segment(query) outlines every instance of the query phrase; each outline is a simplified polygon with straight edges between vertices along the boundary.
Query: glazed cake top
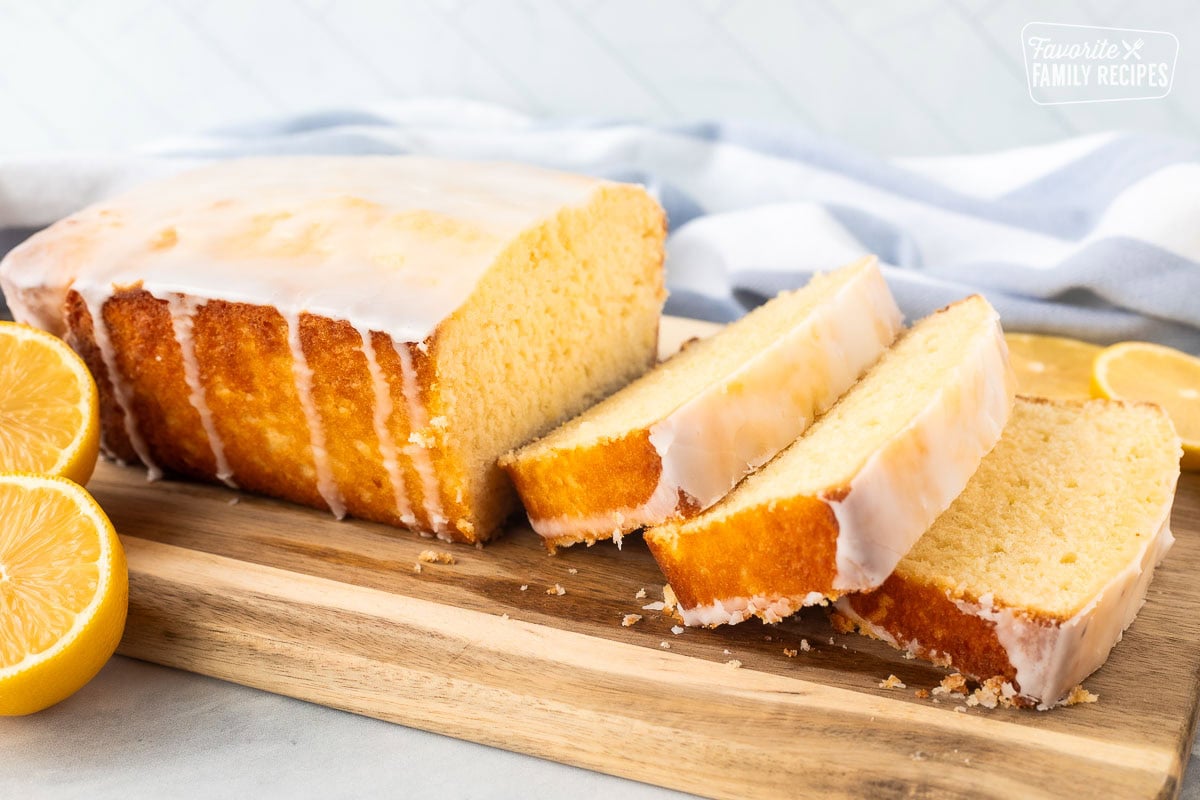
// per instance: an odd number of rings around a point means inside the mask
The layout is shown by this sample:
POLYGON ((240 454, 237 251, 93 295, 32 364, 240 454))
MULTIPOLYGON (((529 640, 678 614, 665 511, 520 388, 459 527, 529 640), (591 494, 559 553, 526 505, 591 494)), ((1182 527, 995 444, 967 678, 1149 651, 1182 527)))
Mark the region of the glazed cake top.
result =
POLYGON ((70 216, 29 239, 0 263, 0 280, 17 319, 61 333, 64 299, 72 287, 93 304, 110 296, 116 288, 139 285, 156 296, 172 293, 275 307, 287 316, 305 312, 352 322, 356 327, 389 333, 398 340, 420 341, 465 301, 487 269, 516 236, 567 206, 583 205, 605 181, 515 164, 458 162, 410 156, 334 157, 317 156, 244 159, 222 162, 143 185, 70 216))

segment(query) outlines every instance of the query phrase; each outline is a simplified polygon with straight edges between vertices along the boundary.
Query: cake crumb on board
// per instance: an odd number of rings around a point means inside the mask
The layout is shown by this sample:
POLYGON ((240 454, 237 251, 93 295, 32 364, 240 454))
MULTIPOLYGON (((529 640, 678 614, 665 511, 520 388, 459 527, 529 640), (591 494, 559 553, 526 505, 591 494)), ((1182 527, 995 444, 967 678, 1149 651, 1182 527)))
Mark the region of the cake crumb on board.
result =
POLYGON ((673 613, 677 605, 677 599, 673 590, 669 584, 663 585, 663 609, 665 613, 673 613))
POLYGON ((944 695, 954 693, 965 695, 968 694, 967 680, 965 676, 956 672, 943 678, 939 685, 932 690, 932 694, 937 695, 944 695))
POLYGON ((638 614, 625 614, 622 620, 622 627, 630 627, 634 625, 643 618, 638 614))
POLYGON ((546 595, 554 595, 561 596, 567 593, 564 587, 557 583, 556 582, 553 586, 546 589, 546 595))
POLYGON ((742 662, 736 659, 732 659, 726 662, 725 661, 726 666, 736 669, 742 667, 742 662))
POLYGON ((1095 703, 1099 701, 1099 695, 1091 692, 1081 684, 1074 687, 1063 702, 1063 705, 1070 706, 1086 703, 1095 703))
POLYGON ((784 648, 783 651, 784 655, 789 658, 793 658, 796 657, 799 651, 795 649, 784 648))
POLYGON ((830 615, 830 622, 836 633, 843 634, 853 633, 856 629, 856 624, 840 612, 835 612, 830 615))
POLYGON ((979 687, 974 690, 968 698, 967 702, 968 706, 981 706, 992 710, 1000 706, 1009 707, 1014 706, 1013 698, 1016 693, 1011 684, 1000 676, 995 676, 982 682, 979 687))
MULTIPOLYGON (((915 697, 922 699, 932 699, 932 703, 940 703, 942 697, 961 696, 962 703, 954 710, 963 712, 971 708, 1015 708, 1021 705, 1017 690, 1011 681, 1000 675, 994 676, 980 682, 972 689, 975 682, 960 673, 953 673, 943 678, 940 684, 931 690, 920 688, 914 692, 915 697)), ((1098 696, 1090 692, 1081 685, 1077 685, 1070 694, 1056 705, 1063 706, 1085 703, 1097 702, 1098 696)))
POLYGON ((887 678, 879 682, 878 687, 885 689, 904 689, 908 687, 894 674, 890 674, 887 678))
POLYGON ((418 557, 419 562, 430 564, 439 564, 452 565, 456 563, 455 557, 449 553, 428 549, 422 551, 418 557))
POLYGON ((645 588, 643 587, 634 595, 635 599, 643 599, 647 596, 645 588))

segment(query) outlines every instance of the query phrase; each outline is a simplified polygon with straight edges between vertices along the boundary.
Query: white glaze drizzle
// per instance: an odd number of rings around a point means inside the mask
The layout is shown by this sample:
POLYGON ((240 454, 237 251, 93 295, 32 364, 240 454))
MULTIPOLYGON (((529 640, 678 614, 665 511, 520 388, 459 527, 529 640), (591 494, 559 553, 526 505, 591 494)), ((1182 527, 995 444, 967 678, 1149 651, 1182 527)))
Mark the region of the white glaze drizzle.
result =
POLYGON ((193 335, 194 315, 203 301, 174 293, 170 293, 164 298, 167 302, 175 338, 181 350, 185 382, 189 389, 189 401, 197 412, 214 458, 216 469, 215 476, 231 488, 238 488, 224 450, 223 442, 215 426, 211 410, 206 399, 206 391, 201 380, 193 335))
POLYGON ((62 303, 72 285, 111 295, 113 286, 139 286, 158 297, 173 292, 209 299, 271 307, 286 315, 312 314, 387 333, 396 341, 421 342, 468 298, 478 282, 516 236, 567 207, 583 207, 607 181, 516 164, 468 162, 405 156, 236 158, 146 184, 77 213, 17 246, 0 264, 0 277, 14 314, 41 327, 62 327, 62 303))
POLYGON ((582 538, 608 539, 620 532, 625 532, 661 522, 672 517, 678 508, 678 488, 661 479, 652 496, 639 506, 614 510, 586 517, 572 516, 562 516, 551 518, 530 519, 530 525, 540 536, 551 541, 562 537, 564 544, 572 543, 582 538))
MULTIPOLYGON (((288 320, 291 341, 301 313, 346 321, 358 328, 386 333, 397 343, 426 341, 438 324, 466 302, 481 278, 517 236, 568 208, 582 208, 611 182, 523 165, 402 156, 236 158, 146 184, 77 213, 26 240, 0 261, 0 282, 17 319, 59 333, 66 333, 62 310, 68 290, 75 289, 95 310, 120 286, 138 286, 158 298, 173 294, 274 308, 288 320)), ((423 442, 425 416, 407 347, 396 347, 406 371, 404 386, 416 439, 403 449, 422 479, 425 510, 440 537, 449 535, 439 495, 440 483, 423 442)), ((320 421, 310 398, 311 376, 297 342, 292 340, 295 378, 312 436, 320 492, 336 515, 344 512, 342 498, 332 476, 320 421)), ((99 342, 132 444, 153 478, 159 474, 138 432, 106 337, 99 342)), ((107 334, 98 323, 97 339, 107 334)))
POLYGON ((141 435, 133 408, 128 384, 124 376, 119 370, 111 341, 109 329, 102 313, 108 294, 94 296, 89 292, 80 291, 79 295, 83 300, 91 316, 93 328, 93 337, 101 356, 117 404, 122 410, 124 427, 131 446, 138 457, 147 470, 147 480, 152 481, 158 480, 163 476, 161 470, 151 456, 147 444, 141 435))
POLYGON ((874 256, 851 268, 861 271, 783 335, 707 391, 691 399, 652 427, 649 438, 662 462, 661 481, 686 493, 703 511, 725 496, 745 475, 766 463, 811 425, 815 417, 827 411, 883 353, 902 329, 902 315, 877 267, 874 256))
POLYGON ((1154 535, 1142 544, 1136 556, 1110 580, 1091 601, 1070 618, 1048 625, 1013 609, 996 606, 992 596, 980 597, 976 604, 950 598, 961 613, 992 621, 996 635, 1016 673, 1016 680, 1021 695, 1037 701, 1039 711, 1051 707, 1073 687, 1102 665, 1142 606, 1154 571, 1175 541, 1169 527, 1170 503, 1169 499, 1154 535))
POLYGON ((832 598, 815 591, 799 596, 778 595, 723 598, 688 610, 680 606, 679 613, 689 625, 734 624, 756 614, 771 622, 804 606, 825 602, 845 592, 877 587, 942 511, 958 496, 986 453, 996 444, 1011 412, 1015 394, 1015 379, 1008 364, 1007 349, 995 310, 989 309, 990 323, 974 351, 967 355, 952 381, 934 395, 914 419, 871 456, 850 482, 850 490, 842 500, 819 498, 831 508, 839 526, 832 598))
POLYGON ((827 410, 882 354, 902 330, 902 317, 873 256, 845 269, 861 270, 822 304, 731 373, 688 400, 650 428, 649 438, 662 464, 657 487, 643 504, 592 516, 531 519, 532 528, 546 539, 608 538, 614 530, 626 532, 677 517, 681 490, 702 510, 716 503, 747 473, 761 466, 802 433, 817 415, 827 410))
POLYGON ((407 496, 407 489, 397 457, 397 448, 389 424, 393 409, 390 387, 379 364, 371 333, 368 329, 361 327, 358 331, 362 340, 362 351, 366 359, 374 390, 374 426, 383 466, 389 478, 394 494, 397 513, 402 523, 407 526, 413 526, 417 523, 407 496))
POLYGON ((1011 413, 1015 395, 1015 378, 1008 364, 1007 348, 996 312, 991 310, 991 329, 959 367, 953 379, 937 392, 925 408, 903 429, 870 457, 850 482, 849 491, 839 500, 824 499, 838 521, 835 588, 841 592, 869 590, 880 585, 924 532, 964 488, 982 460, 999 439, 1011 413))
POLYGON ((827 604, 827 598, 820 592, 810 592, 802 596, 768 595, 761 594, 750 597, 729 598, 688 608, 678 605, 677 610, 685 625, 713 627, 724 624, 737 624, 754 616, 760 616, 766 624, 776 624, 803 607, 827 604))
MULTIPOLYGON (((983 596, 977 604, 947 596, 962 615, 979 617, 993 623, 995 634, 1016 673, 1020 696, 1036 702, 1038 710, 1046 710, 1057 704, 1070 690, 1102 665, 1142 606, 1156 565, 1160 563, 1174 542, 1169 526, 1170 499, 1156 534, 1141 547, 1135 557, 1123 568, 1078 612, 1069 618, 1048 624, 1033 620, 1013 609, 996 607, 992 596, 983 596)), ((843 596, 836 601, 836 609, 867 633, 897 648, 945 667, 953 666, 954 654, 925 648, 917 639, 901 639, 907 634, 892 632, 857 613, 852 604, 852 596, 843 596)), ((973 677, 983 680, 993 676, 978 675, 973 677)))
POLYGON ((346 511, 343 498, 334 478, 327 448, 324 428, 312 394, 313 373, 304 354, 300 334, 300 314, 284 315, 288 330, 288 340, 292 358, 292 366, 296 389, 310 433, 310 447, 313 456, 316 474, 317 490, 337 519, 344 518, 346 511))
POLYGON ((442 539, 448 532, 448 519, 444 514, 439 492, 440 484, 429 453, 425 432, 428 425, 428 416, 420 395, 420 387, 408 343, 398 342, 396 349, 402 368, 403 392, 407 405, 411 431, 408 443, 404 446, 403 451, 410 459, 422 482, 422 504, 430 528, 442 539))

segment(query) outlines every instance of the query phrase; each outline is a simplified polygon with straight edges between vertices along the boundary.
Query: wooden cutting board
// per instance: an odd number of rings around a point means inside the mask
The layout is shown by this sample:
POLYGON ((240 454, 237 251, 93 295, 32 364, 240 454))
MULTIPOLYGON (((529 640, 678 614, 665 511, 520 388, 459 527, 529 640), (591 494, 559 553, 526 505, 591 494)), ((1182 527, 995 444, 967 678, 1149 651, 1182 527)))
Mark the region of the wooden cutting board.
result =
MULTIPOLYGON (((1101 702, 1046 712, 956 707, 954 699, 918 699, 913 691, 936 686, 945 673, 863 637, 833 634, 819 608, 770 628, 754 621, 733 627, 672 633, 674 621, 642 606, 662 598, 662 577, 638 537, 627 537, 623 550, 611 545, 570 549, 550 558, 530 530, 516 529, 484 550, 442 544, 375 524, 333 520, 327 514, 209 486, 167 481, 148 484, 142 471, 101 464, 89 486, 120 531, 129 559, 131 598, 123 654, 423 729, 713 797, 1088 796, 1171 797, 1177 794, 1192 740, 1200 686, 1200 475, 1184 475, 1172 518, 1177 542, 1155 579, 1146 606, 1106 666, 1085 682, 1101 702), (422 550, 451 551, 457 563, 415 565, 422 550), (906 690, 877 687, 891 673, 903 680, 906 690), (644 617, 630 628, 620 623, 631 612, 644 617)), ((666 349, 704 327, 669 319, 663 328, 666 349)))

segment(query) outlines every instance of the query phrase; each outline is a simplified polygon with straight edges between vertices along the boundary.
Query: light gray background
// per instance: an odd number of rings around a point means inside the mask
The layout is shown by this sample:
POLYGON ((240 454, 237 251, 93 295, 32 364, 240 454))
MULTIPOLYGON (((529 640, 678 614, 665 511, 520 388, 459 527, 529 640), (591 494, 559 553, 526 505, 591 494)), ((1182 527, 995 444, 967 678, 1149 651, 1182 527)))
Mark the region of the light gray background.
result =
POLYGON ((363 105, 401 96, 453 94, 503 104, 532 114, 625 117, 670 121, 719 116, 797 123, 884 154, 932 154, 988 150, 1119 128, 1200 136, 1200 3, 1191 0, 1067 0, 1061 3, 954 0, 799 2, 756 0, 455 0, 380 2, 317 0, 0 0, 0 155, 77 148, 118 148, 224 123, 309 110, 363 105), (1043 107, 1029 101, 1019 37, 1030 20, 1173 31, 1181 42, 1175 87, 1160 101, 1043 107))
MULTIPOLYGON (((799 124, 883 154, 921 155, 992 150, 1110 129, 1153 131, 1196 139, 1200 134, 1200 2, 1100 0, 1046 3, 987 0, 891 2, 794 2, 750 0, 624 0, 395 2, 143 0, 0 0, 0 158, 67 150, 112 150, 246 120, 320 109, 368 106, 400 97, 454 95, 499 103, 533 114, 679 121, 724 116, 799 124), (1042 108, 1028 99, 1018 33, 1030 20, 1167 30, 1181 42, 1174 89, 1165 100, 1042 108)), ((669 796, 649 787, 383 723, 118 657, 78 695, 40 716, 0 722, 0 797, 357 797, 367 795, 429 797, 669 796)), ((1183 796, 1200 799, 1194 763, 1183 796)))

